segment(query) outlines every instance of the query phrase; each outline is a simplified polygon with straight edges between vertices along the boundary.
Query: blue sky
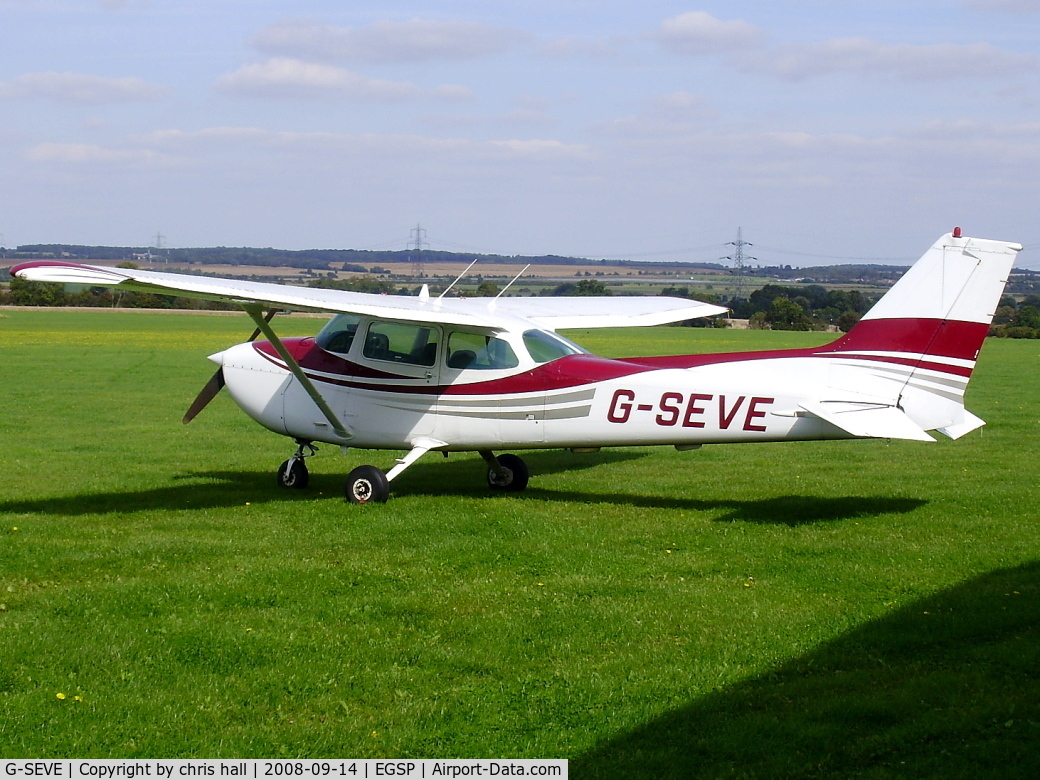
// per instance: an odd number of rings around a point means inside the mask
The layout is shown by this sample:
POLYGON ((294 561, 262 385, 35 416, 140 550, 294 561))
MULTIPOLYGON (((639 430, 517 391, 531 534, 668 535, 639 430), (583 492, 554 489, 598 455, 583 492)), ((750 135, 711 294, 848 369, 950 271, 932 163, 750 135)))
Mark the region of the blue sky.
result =
POLYGON ((403 248, 420 222, 433 249, 671 260, 716 260, 741 226, 760 263, 801 265, 860 260, 907 263, 956 224, 970 234, 1026 243, 1019 265, 1040 267, 1040 228, 1034 219, 1040 186, 1040 0, 950 0, 946 2, 737 2, 531 1, 351 2, 208 0, 0 0, 0 233, 6 246, 43 242, 145 246, 160 231, 170 246, 241 245, 293 248, 403 248))

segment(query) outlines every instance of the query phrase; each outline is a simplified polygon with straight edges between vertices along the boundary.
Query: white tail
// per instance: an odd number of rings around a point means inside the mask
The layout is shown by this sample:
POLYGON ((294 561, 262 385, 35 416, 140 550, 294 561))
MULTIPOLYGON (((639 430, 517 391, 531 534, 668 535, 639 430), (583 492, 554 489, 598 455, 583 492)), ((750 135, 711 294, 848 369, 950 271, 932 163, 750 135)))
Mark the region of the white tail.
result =
POLYGON ((1021 244, 959 236, 959 230, 941 237, 907 272, 849 333, 820 352, 854 360, 860 370, 847 375, 901 382, 896 405, 922 430, 937 430, 955 439, 985 423, 963 408, 963 395, 1021 244))

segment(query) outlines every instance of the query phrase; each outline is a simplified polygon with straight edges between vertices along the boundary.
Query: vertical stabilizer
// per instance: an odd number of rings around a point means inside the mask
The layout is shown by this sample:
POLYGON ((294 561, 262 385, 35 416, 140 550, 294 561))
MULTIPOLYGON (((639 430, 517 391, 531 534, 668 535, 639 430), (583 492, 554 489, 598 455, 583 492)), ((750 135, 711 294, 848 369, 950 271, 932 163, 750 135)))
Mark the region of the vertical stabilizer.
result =
POLYGON ((982 421, 963 410, 963 395, 1021 244, 960 236, 959 229, 940 238, 875 305, 850 332, 820 352, 853 360, 861 371, 901 383, 897 405, 925 430, 938 429, 954 437, 982 425, 982 421))

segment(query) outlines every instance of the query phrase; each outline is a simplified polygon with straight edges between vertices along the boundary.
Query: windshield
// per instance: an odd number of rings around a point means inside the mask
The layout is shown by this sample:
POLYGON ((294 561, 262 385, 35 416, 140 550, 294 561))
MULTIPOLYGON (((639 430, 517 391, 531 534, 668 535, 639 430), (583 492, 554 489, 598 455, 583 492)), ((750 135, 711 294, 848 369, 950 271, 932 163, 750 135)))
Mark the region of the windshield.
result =
POLYGON ((349 352, 361 318, 353 314, 338 314, 329 321, 321 330, 315 338, 317 345, 327 351, 343 354, 349 352))
POLYGON ((524 343, 532 358, 538 363, 545 363, 568 355, 579 354, 588 354, 586 350, 556 334, 540 330, 529 330, 524 333, 523 338, 524 343))

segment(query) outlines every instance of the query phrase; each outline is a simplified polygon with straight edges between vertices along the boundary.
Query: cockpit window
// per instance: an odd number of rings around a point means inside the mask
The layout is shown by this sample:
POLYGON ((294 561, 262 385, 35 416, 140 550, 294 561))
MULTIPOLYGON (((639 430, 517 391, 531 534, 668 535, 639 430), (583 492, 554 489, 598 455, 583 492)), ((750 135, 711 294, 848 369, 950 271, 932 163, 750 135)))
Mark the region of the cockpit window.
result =
POLYGON ((528 330, 523 335, 524 343, 532 358, 538 363, 545 363, 571 354, 587 354, 586 350, 556 334, 540 330, 528 330))
POLYGON ((519 366, 519 361, 510 345, 505 341, 493 336, 467 332, 455 331, 448 336, 447 368, 479 370, 510 369, 519 366))
POLYGON ((376 321, 369 325, 363 351, 365 358, 422 366, 434 366, 436 361, 439 333, 435 328, 407 323, 398 322, 376 321))
POLYGON ((349 352, 358 328, 360 319, 357 315, 349 314, 338 314, 329 321, 321 330, 315 338, 317 345, 324 350, 340 354, 345 354, 349 352))

